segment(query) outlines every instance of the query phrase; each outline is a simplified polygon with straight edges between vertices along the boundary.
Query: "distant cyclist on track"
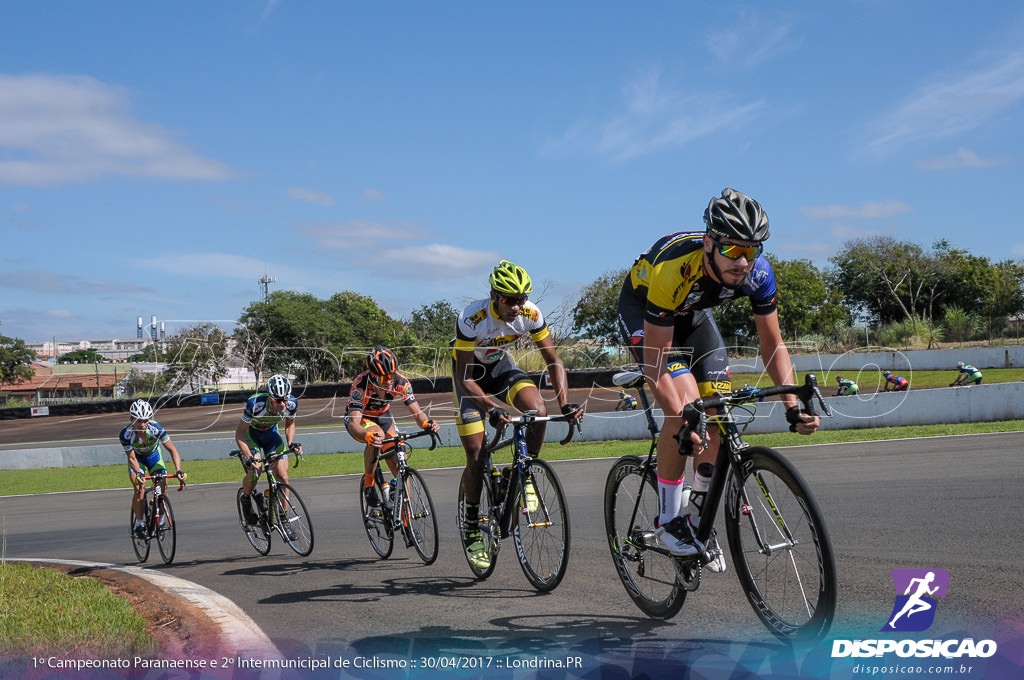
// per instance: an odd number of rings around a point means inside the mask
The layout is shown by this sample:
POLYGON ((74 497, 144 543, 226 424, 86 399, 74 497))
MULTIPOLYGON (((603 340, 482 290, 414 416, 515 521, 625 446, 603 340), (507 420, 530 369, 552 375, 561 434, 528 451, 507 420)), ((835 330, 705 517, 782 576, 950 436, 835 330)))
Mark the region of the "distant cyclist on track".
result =
POLYGON ((619 395, 619 401, 616 406, 615 411, 633 410, 637 409, 638 404, 637 399, 623 390, 620 390, 619 395))
POLYGON ((909 387, 909 382, 906 378, 897 375, 893 375, 890 371, 886 370, 883 374, 885 381, 883 391, 907 391, 909 387))
MULTIPOLYGON (((235 439, 247 472, 242 481, 244 495, 242 507, 246 522, 254 525, 258 520, 250 504, 244 501, 252 496, 261 506, 264 500, 262 496, 252 494, 258 476, 248 472, 253 469, 259 470, 264 455, 291 450, 298 454, 302 454, 302 446, 294 442, 296 431, 295 417, 298 407, 297 399, 291 394, 292 385, 286 377, 277 373, 268 379, 265 392, 255 394, 247 400, 243 414, 236 428, 235 439), (284 438, 278 430, 278 425, 284 423, 284 438)), ((274 472, 280 482, 288 483, 288 458, 285 454, 274 463, 274 472)))
POLYGON ((981 385, 983 377, 981 371, 974 366, 960 361, 957 366, 959 372, 955 381, 949 386, 961 386, 969 384, 981 385))
MULTIPOLYGON (((763 243, 769 236, 769 221, 759 202, 728 187, 710 201, 704 213, 705 232, 679 232, 661 238, 636 260, 623 283, 618 305, 620 331, 642 369, 666 418, 658 440, 658 482, 660 505, 655 534, 671 553, 678 556, 696 556, 706 549, 694 538, 690 523, 682 516, 686 462, 692 452, 694 470, 700 462, 715 462, 719 445, 717 428, 708 428, 708 448, 704 448, 699 436, 684 427, 683 407, 701 397, 732 389, 725 343, 709 310, 734 298, 749 297, 767 373, 775 384, 793 383, 793 366, 779 327, 774 273, 763 253, 763 243)), ((818 428, 820 419, 801 413, 796 395, 785 395, 786 416, 793 430, 809 435, 818 428)), ((726 562, 720 557, 708 566, 714 572, 724 571, 726 562)))
MULTIPOLYGON (((351 386, 345 419, 346 429, 353 438, 366 444, 364 451, 364 476, 363 491, 369 508, 381 505, 374 486, 375 478, 375 449, 380 448, 382 439, 395 436, 398 432, 389 404, 393 399, 400 398, 421 428, 437 432, 440 425, 424 413, 416 400, 411 384, 397 369, 397 359, 391 350, 382 346, 374 346, 366 358, 365 370, 356 377, 351 386)), ((398 461, 393 456, 385 459, 394 476, 398 476, 398 461)), ((393 442, 384 452, 394 447, 393 442)))
MULTIPOLYGON (((453 349, 453 380, 457 427, 466 455, 467 463, 464 474, 466 532, 465 547, 468 560, 476 567, 486 570, 490 565, 490 558, 484 548, 479 529, 479 508, 486 457, 481 455, 485 439, 485 418, 495 427, 512 419, 505 407, 511 405, 520 411, 535 410, 540 417, 547 414, 545 402, 536 385, 512 360, 506 349, 521 337, 530 336, 544 360, 562 414, 576 413, 577 420, 582 419, 583 411, 579 405, 569 403, 565 368, 539 308, 527 299, 532 290, 532 282, 525 269, 503 259, 490 273, 490 295, 465 307, 458 317, 453 349)), ((527 430, 527 449, 532 456, 539 455, 544 439, 546 423, 534 423, 527 430)))
POLYGON ((859 385, 854 381, 849 379, 845 379, 840 373, 836 378, 838 385, 836 396, 851 395, 856 395, 859 391, 859 385))
MULTIPOLYGON (((182 470, 181 458, 169 435, 159 423, 153 420, 154 410, 146 400, 138 399, 130 407, 131 423, 119 432, 119 441, 129 461, 129 476, 134 488, 132 507, 136 521, 135 531, 138 536, 143 538, 147 535, 144 520, 146 514, 144 504, 146 486, 144 477, 148 475, 153 476, 168 473, 161 453, 164 447, 170 455, 180 481, 184 482, 187 476, 182 470)), ((161 484, 166 487, 166 481, 161 484)))

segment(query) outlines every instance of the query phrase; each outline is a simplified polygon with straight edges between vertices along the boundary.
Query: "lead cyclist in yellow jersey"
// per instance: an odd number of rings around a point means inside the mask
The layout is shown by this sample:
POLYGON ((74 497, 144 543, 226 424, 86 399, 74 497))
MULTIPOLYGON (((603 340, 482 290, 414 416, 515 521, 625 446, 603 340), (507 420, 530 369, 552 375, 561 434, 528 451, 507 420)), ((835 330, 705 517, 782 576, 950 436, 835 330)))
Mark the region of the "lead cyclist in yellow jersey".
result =
MULTIPOLYGON (((792 364, 780 330, 776 306, 774 273, 763 253, 762 242, 770 236, 768 219, 758 201, 727 187, 719 197, 712 198, 704 214, 706 232, 682 232, 663 237, 636 260, 624 282, 618 305, 620 330, 643 371, 665 416, 658 442, 659 519, 655 534, 674 555, 689 556, 705 551, 692 535, 690 524, 681 516, 686 458, 692 453, 694 470, 701 462, 715 463, 719 444, 717 428, 708 428, 708 446, 705 450, 697 434, 683 429, 682 409, 697 398, 731 390, 728 359, 723 340, 709 309, 742 295, 750 297, 761 350, 767 372, 776 385, 793 382, 792 364)), ((786 394, 787 418, 794 430, 808 435, 818 428, 818 418, 800 413, 796 396, 786 394)), ((726 565, 721 557, 708 567, 713 571, 723 571, 726 565)))
MULTIPOLYGON (((521 337, 529 335, 544 359, 562 414, 577 413, 577 421, 583 417, 579 405, 569 403, 565 369, 539 308, 527 299, 533 285, 525 269, 503 259, 492 271, 489 279, 491 290, 489 297, 471 303, 459 314, 453 344, 453 384, 457 428, 466 453, 467 464, 463 474, 466 508, 465 548, 469 561, 478 568, 487 569, 490 565, 490 559, 481 540, 478 525, 485 457, 480 454, 484 444, 485 413, 493 426, 512 420, 504 406, 511 405, 520 411, 533 410, 540 416, 546 416, 546 405, 536 385, 513 361, 505 349, 521 337)), ((543 443, 546 423, 535 423, 527 429, 527 451, 534 456, 539 455, 543 443)))

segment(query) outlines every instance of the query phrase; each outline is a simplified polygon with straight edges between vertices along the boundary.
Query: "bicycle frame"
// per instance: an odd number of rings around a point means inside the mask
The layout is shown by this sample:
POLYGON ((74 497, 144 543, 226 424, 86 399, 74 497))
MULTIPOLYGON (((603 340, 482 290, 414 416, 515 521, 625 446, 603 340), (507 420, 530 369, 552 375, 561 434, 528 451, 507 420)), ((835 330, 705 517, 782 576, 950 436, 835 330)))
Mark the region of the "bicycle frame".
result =
MULTIPOLYGON (((388 519, 395 531, 401 531, 404 527, 401 519, 403 506, 409 503, 409 490, 407 486, 408 468, 408 462, 404 444, 407 440, 429 435, 431 439, 431 444, 428 450, 434 450, 439 440, 438 435, 429 429, 409 434, 400 433, 392 437, 386 438, 381 441, 381 448, 377 449, 374 460, 375 474, 377 481, 382 488, 388 488, 380 465, 381 461, 393 456, 397 459, 398 473, 394 478, 397 486, 402 486, 401 491, 396 490, 397 497, 389 507, 386 499, 381 499, 385 512, 389 515, 388 519), (386 453, 383 452, 383 444, 396 443, 394 447, 386 453)), ((406 540, 408 545, 408 536, 406 540)))
POLYGON ((147 504, 147 498, 148 496, 149 519, 147 526, 148 538, 155 536, 158 525, 158 498, 166 493, 163 487, 168 479, 177 479, 179 482, 178 492, 182 491, 185 487, 185 482, 179 479, 177 475, 162 475, 152 476, 147 474, 141 478, 146 481, 152 480, 153 484, 145 489, 143 501, 144 508, 147 504))

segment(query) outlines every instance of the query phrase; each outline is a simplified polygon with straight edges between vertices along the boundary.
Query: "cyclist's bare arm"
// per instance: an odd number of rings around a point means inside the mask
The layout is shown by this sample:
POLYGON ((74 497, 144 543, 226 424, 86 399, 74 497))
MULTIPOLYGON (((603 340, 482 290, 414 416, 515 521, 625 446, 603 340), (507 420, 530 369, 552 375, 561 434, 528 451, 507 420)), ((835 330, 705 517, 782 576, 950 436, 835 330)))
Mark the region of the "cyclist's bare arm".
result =
POLYGON ((250 449, 247 442, 249 424, 241 420, 240 419, 235 431, 235 438, 236 444, 242 455, 240 459, 244 462, 254 455, 250 449))
POLYGON ((173 443, 170 438, 164 443, 164 445, 170 454, 175 467, 175 471, 182 470, 182 462, 178 451, 176 447, 173 443))
MULTIPOLYGON (((293 443, 295 439, 297 426, 295 418, 285 418, 285 443, 290 447, 293 443)), ((301 443, 297 452, 301 454, 301 443)))
POLYGON ((407 407, 411 414, 415 419, 419 427, 426 429, 429 427, 433 432, 437 432, 440 428, 439 424, 434 420, 430 419, 422 409, 417 402, 412 402, 407 407))
MULTIPOLYGON (((777 311, 773 311, 769 314, 754 316, 762 356, 766 370, 775 385, 792 384, 795 378, 790 356, 781 333, 777 311)), ((800 414, 801 423, 797 425, 797 431, 802 434, 810 434, 817 430, 820 424, 820 417, 800 414)), ((781 395, 787 409, 799 407, 799 399, 794 395, 781 395)))
POLYGON ((568 391, 565 367, 558 353, 551 336, 550 335, 540 340, 534 342, 544 359, 559 406, 563 406, 568 403, 568 391))

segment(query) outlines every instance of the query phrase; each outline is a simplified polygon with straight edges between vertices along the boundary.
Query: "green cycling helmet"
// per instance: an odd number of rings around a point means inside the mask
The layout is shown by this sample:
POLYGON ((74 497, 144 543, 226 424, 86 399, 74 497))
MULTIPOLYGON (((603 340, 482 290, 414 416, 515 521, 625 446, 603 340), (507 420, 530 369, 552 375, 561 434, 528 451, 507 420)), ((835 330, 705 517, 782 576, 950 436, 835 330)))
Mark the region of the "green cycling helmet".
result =
POLYGON ((526 270, 507 260, 502 260, 492 271, 489 278, 491 289, 503 295, 528 295, 532 290, 532 282, 526 270))

